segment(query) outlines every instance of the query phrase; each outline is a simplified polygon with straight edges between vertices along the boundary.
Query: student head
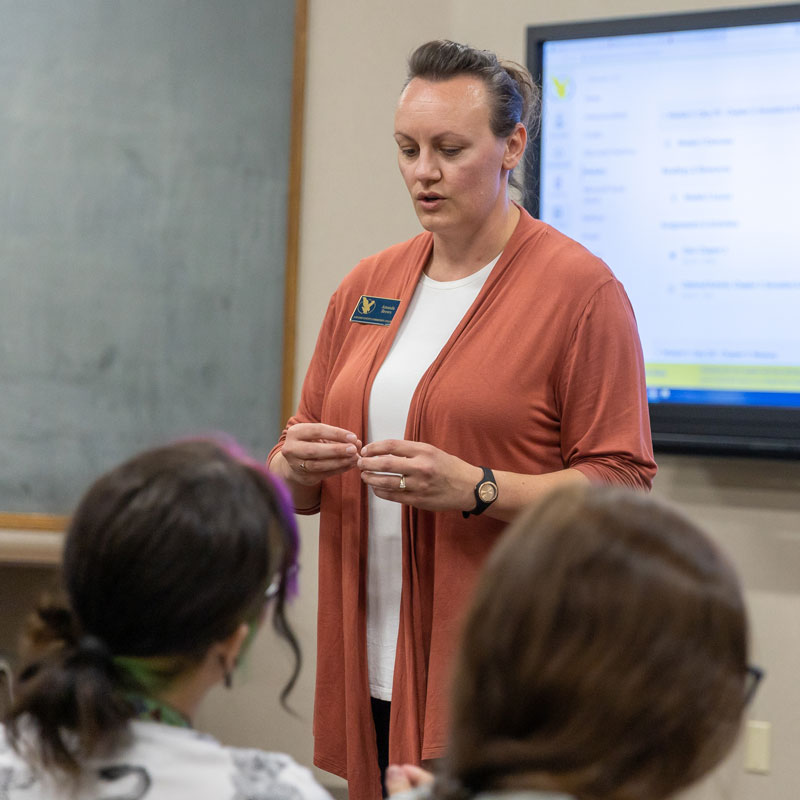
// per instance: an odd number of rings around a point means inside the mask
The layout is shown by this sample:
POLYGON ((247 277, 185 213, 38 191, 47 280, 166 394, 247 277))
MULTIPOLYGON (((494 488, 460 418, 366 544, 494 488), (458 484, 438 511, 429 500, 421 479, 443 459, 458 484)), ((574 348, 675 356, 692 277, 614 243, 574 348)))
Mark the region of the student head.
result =
POLYGON ((555 491, 524 514, 510 528, 486 564, 469 614, 455 677, 452 734, 447 773, 468 795, 487 789, 534 788, 572 793, 583 800, 661 800, 694 782, 720 762, 736 739, 744 707, 748 677, 746 617, 739 582, 733 568, 706 536, 682 515, 647 496, 599 487, 571 487, 555 491))
POLYGON ((197 439, 143 452, 100 477, 85 494, 71 520, 64 546, 63 575, 68 607, 42 606, 33 621, 28 635, 29 662, 21 674, 17 703, 12 711, 11 731, 14 736, 23 716, 38 729, 38 757, 46 765, 76 771, 78 758, 62 737, 77 738, 79 757, 114 743, 134 711, 131 696, 158 696, 202 664, 213 680, 227 680, 242 649, 264 614, 266 591, 273 595, 271 612, 276 631, 290 643, 295 655, 295 671, 284 693, 290 688, 299 668, 299 649, 284 616, 284 605, 295 568, 297 541, 293 516, 282 489, 261 466, 247 458, 233 446, 197 439))

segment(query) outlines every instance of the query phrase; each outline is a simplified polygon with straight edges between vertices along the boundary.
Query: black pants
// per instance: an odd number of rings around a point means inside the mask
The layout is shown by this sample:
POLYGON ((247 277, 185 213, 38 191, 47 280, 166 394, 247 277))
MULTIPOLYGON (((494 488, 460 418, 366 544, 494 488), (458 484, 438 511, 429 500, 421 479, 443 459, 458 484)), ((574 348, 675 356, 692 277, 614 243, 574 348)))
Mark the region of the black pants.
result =
POLYGON ((378 765, 380 769, 381 785, 383 797, 387 797, 385 786, 385 774, 388 764, 390 711, 391 703, 387 701, 371 698, 371 707, 376 736, 376 742, 378 754, 378 765))

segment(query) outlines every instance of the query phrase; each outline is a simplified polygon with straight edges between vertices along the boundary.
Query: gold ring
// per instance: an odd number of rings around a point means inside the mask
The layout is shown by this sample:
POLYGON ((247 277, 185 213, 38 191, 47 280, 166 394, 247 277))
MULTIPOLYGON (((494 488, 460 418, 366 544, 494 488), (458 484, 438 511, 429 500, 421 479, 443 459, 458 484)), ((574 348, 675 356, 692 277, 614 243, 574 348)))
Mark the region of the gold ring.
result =
POLYGON ((405 490, 406 488, 405 475, 401 475, 400 479, 399 490, 405 490))

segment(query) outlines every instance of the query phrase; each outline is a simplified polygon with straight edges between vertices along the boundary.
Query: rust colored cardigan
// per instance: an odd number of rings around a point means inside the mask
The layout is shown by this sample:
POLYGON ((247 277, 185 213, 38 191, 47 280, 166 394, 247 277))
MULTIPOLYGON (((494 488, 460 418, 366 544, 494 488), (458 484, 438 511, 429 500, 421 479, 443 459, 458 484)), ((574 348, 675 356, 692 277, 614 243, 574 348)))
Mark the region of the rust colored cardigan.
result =
MULTIPOLYGON (((479 295, 417 387, 409 411, 406 438, 432 444, 475 465, 536 475, 572 467, 596 481, 649 489, 656 468, 652 456, 642 356, 633 312, 623 289, 605 264, 579 245, 523 211, 517 227, 479 295)), ((428 512, 403 507, 403 585, 390 723, 390 764, 442 757, 446 746, 449 668, 462 616, 479 569, 505 524, 485 516, 463 519, 460 511, 428 512)), ((318 650, 314 724, 315 765, 348 779, 351 800, 374 800, 380 796, 374 728, 370 711, 366 649, 367 497, 357 469, 323 482, 320 505, 318 650)), ((432 249, 432 235, 425 233, 362 261, 344 280, 330 301, 296 414, 287 422, 320 421, 352 430, 366 443, 368 397, 376 372, 385 358, 432 249), (390 327, 349 322, 362 294, 401 300, 390 327)))

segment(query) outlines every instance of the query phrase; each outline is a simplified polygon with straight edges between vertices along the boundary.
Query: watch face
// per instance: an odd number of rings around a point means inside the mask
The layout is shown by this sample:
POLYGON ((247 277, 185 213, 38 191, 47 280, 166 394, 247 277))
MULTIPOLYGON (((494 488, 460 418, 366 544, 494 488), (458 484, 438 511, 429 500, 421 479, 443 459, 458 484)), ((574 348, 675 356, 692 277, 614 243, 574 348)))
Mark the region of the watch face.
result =
POLYGON ((491 503, 496 499, 498 491, 496 484, 490 481, 485 481, 478 487, 478 495, 481 501, 485 503, 491 503))

